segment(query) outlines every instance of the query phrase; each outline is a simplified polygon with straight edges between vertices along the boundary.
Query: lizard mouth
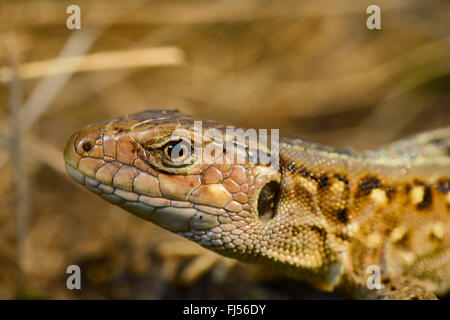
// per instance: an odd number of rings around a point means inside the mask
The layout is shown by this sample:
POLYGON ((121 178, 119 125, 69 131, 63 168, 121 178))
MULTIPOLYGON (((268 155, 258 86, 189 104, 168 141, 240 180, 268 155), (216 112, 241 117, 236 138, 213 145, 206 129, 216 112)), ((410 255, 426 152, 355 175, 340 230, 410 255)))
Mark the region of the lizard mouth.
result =
POLYGON ((81 171, 66 163, 66 171, 73 179, 85 187, 90 191, 100 196, 107 201, 119 206, 132 213, 142 218, 155 223, 160 226, 173 232, 180 233, 195 231, 200 234, 220 224, 218 218, 222 215, 227 214, 225 210, 204 205, 200 205, 194 204, 189 201, 170 200, 162 197, 154 197, 136 192, 122 189, 113 185, 103 183, 85 174, 81 171))

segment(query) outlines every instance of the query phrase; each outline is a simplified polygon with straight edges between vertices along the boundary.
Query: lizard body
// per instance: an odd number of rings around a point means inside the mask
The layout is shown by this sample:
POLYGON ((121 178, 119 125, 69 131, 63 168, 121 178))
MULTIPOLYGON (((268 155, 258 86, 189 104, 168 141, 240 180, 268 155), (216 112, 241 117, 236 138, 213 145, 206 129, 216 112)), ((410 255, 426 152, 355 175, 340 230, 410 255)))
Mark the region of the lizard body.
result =
MULTIPOLYGON (((436 294, 445 295, 450 287, 450 128, 436 130, 394 143, 378 150, 359 153, 338 150, 297 139, 281 137, 279 141, 279 167, 248 161, 236 162, 236 154, 217 153, 215 163, 187 161, 196 156, 187 150, 195 144, 207 149, 211 144, 225 150, 228 138, 199 139, 194 127, 194 118, 175 111, 150 110, 93 124, 78 131, 70 138, 64 153, 68 173, 79 182, 108 201, 160 226, 221 254, 242 261, 267 265, 308 283, 319 290, 330 291, 337 289, 354 298, 433 299, 436 294), (381 288, 369 289, 367 285, 368 271, 374 266, 381 271, 381 288), (181 164, 170 151, 178 146, 187 147, 179 155, 185 161, 181 164), (178 129, 184 130, 185 139, 172 135, 178 129)), ((203 128, 224 133, 230 126, 212 121, 202 121, 203 128)), ((270 154, 271 145, 261 151, 270 154)), ((246 154, 251 152, 245 141, 246 154)))

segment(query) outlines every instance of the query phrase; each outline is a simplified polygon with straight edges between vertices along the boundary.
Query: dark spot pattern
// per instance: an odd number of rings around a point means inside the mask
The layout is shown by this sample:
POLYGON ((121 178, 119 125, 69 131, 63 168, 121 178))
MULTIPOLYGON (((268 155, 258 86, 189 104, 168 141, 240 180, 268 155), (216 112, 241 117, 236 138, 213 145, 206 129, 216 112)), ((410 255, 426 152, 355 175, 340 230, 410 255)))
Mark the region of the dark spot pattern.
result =
POLYGON ((291 230, 291 235, 294 237, 298 236, 298 233, 299 235, 301 230, 296 226, 293 226, 291 230))
POLYGON ((327 232, 323 229, 317 226, 314 225, 310 227, 311 230, 315 232, 319 235, 321 239, 325 239, 327 235, 327 232))
POLYGON ((432 192, 430 186, 425 186, 424 184, 424 194, 422 202, 421 202, 417 204, 417 209, 422 210, 428 208, 432 205, 432 192))
POLYGON ((349 222, 348 209, 346 208, 342 208, 344 209, 339 209, 337 212, 337 217, 339 221, 345 224, 349 222))
POLYGON ((440 144, 445 141, 443 138, 436 138, 429 141, 431 144, 440 144))
POLYGON ((324 188, 329 186, 330 185, 329 183, 329 179, 327 174, 324 174, 319 177, 319 181, 318 182, 319 188, 324 188))
POLYGON ((336 174, 335 173, 335 178, 343 182, 344 182, 345 186, 348 186, 349 182, 344 175, 336 174))
POLYGON ((403 234, 399 239, 395 241, 395 244, 404 248, 409 249, 410 247, 411 235, 410 231, 407 231, 403 233, 403 234))
POLYGON ((387 196, 389 202, 392 201, 393 198, 396 192, 396 188, 392 186, 387 186, 389 187, 385 187, 386 196, 387 196))
POLYGON ((405 192, 407 195, 411 192, 412 188, 413 187, 409 184, 406 184, 404 188, 405 192))
POLYGON ((361 180, 360 181, 358 185, 358 190, 356 194, 356 197, 363 197, 369 195, 373 189, 379 188, 383 187, 382 186, 378 178, 374 177, 366 177, 361 180))
POLYGON ((341 239, 346 241, 350 239, 349 235, 345 233, 341 232, 338 231, 336 234, 337 237, 341 239))
POLYGON ((298 172, 303 176, 307 178, 310 178, 317 182, 318 181, 320 180, 314 175, 315 174, 309 171, 305 168, 302 169, 298 172))
POLYGON ((444 194, 447 194, 450 190, 450 180, 446 180, 448 181, 439 181, 437 185, 437 189, 444 194))
POLYGON ((294 162, 289 162, 286 167, 289 171, 294 173, 296 171, 296 167, 294 162))

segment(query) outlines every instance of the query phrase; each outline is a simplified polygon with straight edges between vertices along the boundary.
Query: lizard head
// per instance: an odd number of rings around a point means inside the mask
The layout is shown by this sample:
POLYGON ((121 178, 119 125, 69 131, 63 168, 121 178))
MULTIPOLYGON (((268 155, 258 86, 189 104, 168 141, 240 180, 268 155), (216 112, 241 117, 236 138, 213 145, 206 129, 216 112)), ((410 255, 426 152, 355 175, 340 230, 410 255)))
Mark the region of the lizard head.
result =
POLYGON ((77 132, 71 137, 64 151, 67 173, 77 181, 106 200, 162 227, 228 256, 250 255, 258 252, 258 241, 264 241, 262 234, 254 231, 267 228, 267 223, 275 217, 281 176, 277 167, 250 161, 248 139, 241 139, 237 136, 226 138, 226 131, 234 127, 211 121, 202 121, 200 131, 195 127, 194 118, 182 114, 176 111, 151 110, 89 125, 77 132), (226 146, 235 146, 232 154, 226 152, 226 146), (243 161, 237 162, 240 152, 244 155, 243 161))
POLYGON ((252 145, 250 137, 253 131, 247 131, 212 121, 203 120, 200 124, 193 118, 174 111, 151 110, 89 125, 75 133, 68 142, 64 154, 67 172, 79 183, 108 201, 138 216, 223 255, 250 262, 265 261, 284 267, 294 267, 297 273, 299 265, 308 268, 320 268, 321 241, 325 241, 321 229, 307 224, 317 218, 299 220, 299 212, 304 206, 282 180, 282 171, 278 166, 277 152, 278 134, 272 135, 261 144, 252 145), (279 200, 283 197, 288 198, 285 202, 279 200), (291 201, 299 206, 290 206, 291 201))

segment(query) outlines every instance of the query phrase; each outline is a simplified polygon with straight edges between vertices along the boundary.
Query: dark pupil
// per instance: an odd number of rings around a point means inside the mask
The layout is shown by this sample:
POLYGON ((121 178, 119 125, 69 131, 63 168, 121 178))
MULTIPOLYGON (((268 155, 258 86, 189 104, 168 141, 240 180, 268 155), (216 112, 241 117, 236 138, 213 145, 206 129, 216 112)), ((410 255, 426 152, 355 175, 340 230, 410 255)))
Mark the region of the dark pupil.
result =
POLYGON ((167 149, 167 154, 168 154, 170 158, 174 158, 183 157, 185 153, 186 146, 184 142, 182 141, 178 141, 170 143, 167 149), (178 151, 173 154, 174 148, 179 145, 178 151))
MULTIPOLYGON (((171 156, 173 150, 176 145, 177 144, 171 144, 170 146, 169 144, 168 151, 171 156)), ((183 152, 183 150, 180 151, 180 156, 182 156, 183 152)))

